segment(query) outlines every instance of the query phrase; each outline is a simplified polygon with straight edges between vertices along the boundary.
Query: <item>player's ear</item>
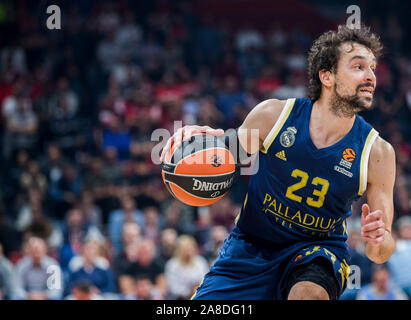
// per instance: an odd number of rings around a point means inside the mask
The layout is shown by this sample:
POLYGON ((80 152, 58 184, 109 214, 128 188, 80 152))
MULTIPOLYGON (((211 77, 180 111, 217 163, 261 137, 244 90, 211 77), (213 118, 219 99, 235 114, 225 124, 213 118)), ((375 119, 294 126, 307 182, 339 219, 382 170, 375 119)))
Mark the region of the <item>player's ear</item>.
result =
POLYGON ((329 70, 323 69, 319 71, 319 78, 321 82, 325 87, 330 88, 331 88, 334 82, 334 74, 329 70))

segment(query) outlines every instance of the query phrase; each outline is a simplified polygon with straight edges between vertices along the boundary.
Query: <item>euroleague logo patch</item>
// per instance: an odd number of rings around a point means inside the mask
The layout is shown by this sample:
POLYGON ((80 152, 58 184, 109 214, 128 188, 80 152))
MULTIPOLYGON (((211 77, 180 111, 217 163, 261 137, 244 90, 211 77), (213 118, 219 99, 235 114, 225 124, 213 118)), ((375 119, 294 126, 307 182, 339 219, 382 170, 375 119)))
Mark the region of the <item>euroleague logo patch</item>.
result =
POLYGON ((346 148, 343 152, 343 159, 349 162, 353 162, 355 159, 356 155, 355 151, 351 148, 346 148))
POLYGON ((352 173, 347 171, 344 168, 348 169, 351 169, 352 166, 354 161, 356 158, 356 152, 351 148, 347 148, 342 152, 342 156, 339 163, 340 167, 339 166, 337 171, 338 171, 350 177, 352 177, 352 173), (343 168, 342 169, 341 167, 345 167, 343 168))

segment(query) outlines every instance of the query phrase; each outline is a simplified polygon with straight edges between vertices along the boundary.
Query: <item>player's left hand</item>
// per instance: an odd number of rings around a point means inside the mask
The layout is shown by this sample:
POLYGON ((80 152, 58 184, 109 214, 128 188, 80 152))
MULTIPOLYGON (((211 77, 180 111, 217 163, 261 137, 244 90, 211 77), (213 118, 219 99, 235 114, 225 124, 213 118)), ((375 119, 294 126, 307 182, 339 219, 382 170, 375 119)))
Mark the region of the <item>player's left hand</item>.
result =
POLYGON ((370 213, 370 208, 367 203, 362 205, 361 226, 361 235, 364 241, 373 245, 377 245, 381 244, 384 240, 385 236, 385 224, 382 219, 383 214, 381 210, 376 210, 370 213))

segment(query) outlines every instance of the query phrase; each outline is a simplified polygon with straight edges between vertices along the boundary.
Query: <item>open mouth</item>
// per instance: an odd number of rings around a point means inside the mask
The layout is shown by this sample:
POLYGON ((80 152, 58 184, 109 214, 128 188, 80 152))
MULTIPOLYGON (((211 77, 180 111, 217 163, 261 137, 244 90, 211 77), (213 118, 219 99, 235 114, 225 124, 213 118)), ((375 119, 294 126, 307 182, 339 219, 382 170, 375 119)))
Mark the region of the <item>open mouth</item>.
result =
POLYGON ((358 91, 363 95, 368 97, 372 97, 374 92, 374 90, 373 89, 369 87, 364 87, 366 88, 362 88, 358 91))

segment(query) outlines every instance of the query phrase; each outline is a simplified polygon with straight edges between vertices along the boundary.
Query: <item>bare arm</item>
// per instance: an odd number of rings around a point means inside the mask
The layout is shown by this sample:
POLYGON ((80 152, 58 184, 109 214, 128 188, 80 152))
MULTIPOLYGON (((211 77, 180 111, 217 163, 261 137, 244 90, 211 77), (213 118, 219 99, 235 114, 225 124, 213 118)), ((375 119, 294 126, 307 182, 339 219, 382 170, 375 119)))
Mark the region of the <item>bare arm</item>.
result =
MULTIPOLYGON (((242 146, 249 154, 253 154, 258 151, 269 132, 279 117, 285 105, 286 101, 274 99, 269 99, 260 103, 253 108, 247 116, 243 123, 238 130, 238 138, 242 146)), ((176 147, 180 146, 183 140, 189 139, 193 135, 199 133, 205 133, 217 136, 223 135, 224 131, 221 129, 214 129, 207 126, 201 126, 194 125, 190 126, 186 126, 177 130, 164 147, 160 159, 162 162, 165 155, 174 143, 176 147)))
POLYGON ((252 109, 240 127, 238 133, 239 140, 242 146, 249 154, 253 154, 259 150, 270 131, 278 119, 285 105, 286 101, 274 99, 270 99, 262 102, 252 109))
POLYGON ((395 250, 395 241, 392 236, 391 229, 392 231, 393 213, 394 208, 393 201, 393 189, 395 181, 395 154, 391 145, 383 139, 378 137, 371 149, 370 157, 368 167, 367 204, 363 204, 361 221, 362 229, 362 236, 366 242, 366 254, 369 259, 376 263, 383 263, 388 260, 395 250))

